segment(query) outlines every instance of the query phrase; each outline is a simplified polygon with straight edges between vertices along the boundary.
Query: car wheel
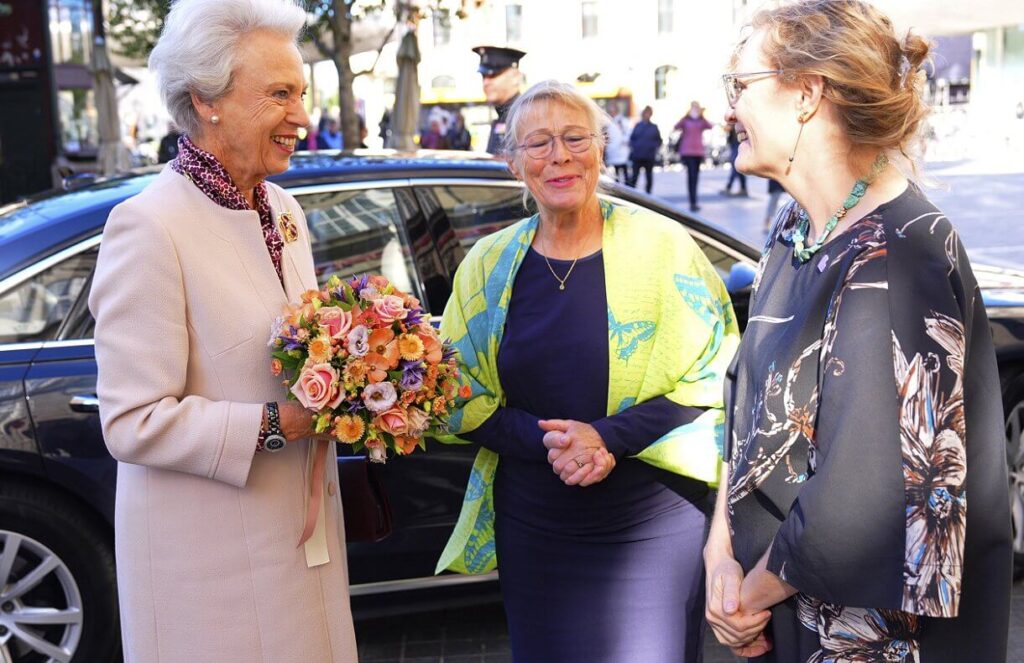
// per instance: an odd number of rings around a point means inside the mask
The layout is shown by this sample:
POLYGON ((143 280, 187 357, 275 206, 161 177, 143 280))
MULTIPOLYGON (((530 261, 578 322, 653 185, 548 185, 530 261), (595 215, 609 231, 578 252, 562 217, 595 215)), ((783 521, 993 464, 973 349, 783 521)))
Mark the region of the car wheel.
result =
POLYGON ((66 498, 54 493, 21 483, 4 480, 0 487, 0 663, 43 663, 76 661, 106 663, 120 659, 120 633, 113 551, 109 540, 94 517, 66 498))
POLYGON ((1003 401, 1005 416, 1005 431, 1007 443, 1007 457, 1010 491, 1010 503, 1013 531, 1014 580, 1024 579, 1024 372, 1017 375, 1005 384, 1003 390, 1003 401))

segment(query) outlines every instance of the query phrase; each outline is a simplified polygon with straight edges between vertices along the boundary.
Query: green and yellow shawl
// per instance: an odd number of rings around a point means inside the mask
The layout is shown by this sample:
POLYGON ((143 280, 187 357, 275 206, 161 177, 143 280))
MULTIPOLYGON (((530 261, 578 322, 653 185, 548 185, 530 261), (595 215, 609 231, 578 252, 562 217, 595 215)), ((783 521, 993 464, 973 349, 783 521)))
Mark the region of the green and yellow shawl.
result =
MULTIPOLYGON (((668 471, 716 484, 722 452, 724 374, 740 339, 730 299, 718 274, 684 228, 674 221, 651 212, 601 202, 605 219, 602 248, 607 292, 610 365, 607 413, 615 414, 635 404, 663 395, 682 405, 708 409, 691 423, 678 427, 647 447, 636 458, 668 471)), ((438 439, 445 443, 467 443, 456 436, 476 429, 505 402, 496 362, 515 276, 534 237, 539 222, 536 214, 477 242, 460 266, 440 329, 458 351, 463 380, 471 386, 471 396, 450 419, 450 434, 438 439)), ((458 523, 438 563, 437 572, 448 570, 471 574, 485 573, 497 567, 494 538, 493 483, 499 455, 482 448, 475 459, 458 523)))

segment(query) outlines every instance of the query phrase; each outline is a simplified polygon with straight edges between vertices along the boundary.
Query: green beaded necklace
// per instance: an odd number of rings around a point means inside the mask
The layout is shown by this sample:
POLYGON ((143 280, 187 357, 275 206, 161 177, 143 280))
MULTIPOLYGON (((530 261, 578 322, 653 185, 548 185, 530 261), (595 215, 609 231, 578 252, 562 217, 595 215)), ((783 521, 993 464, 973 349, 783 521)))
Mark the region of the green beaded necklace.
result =
POLYGON ((831 233, 848 211, 856 205, 865 194, 869 186, 887 166, 889 161, 884 153, 880 153, 873 162, 870 172, 864 179, 858 179, 840 208, 829 218, 822 232, 812 246, 805 248, 805 243, 810 227, 810 220, 805 210, 801 209, 792 234, 795 257, 802 262, 807 262, 814 254, 820 250, 831 233))

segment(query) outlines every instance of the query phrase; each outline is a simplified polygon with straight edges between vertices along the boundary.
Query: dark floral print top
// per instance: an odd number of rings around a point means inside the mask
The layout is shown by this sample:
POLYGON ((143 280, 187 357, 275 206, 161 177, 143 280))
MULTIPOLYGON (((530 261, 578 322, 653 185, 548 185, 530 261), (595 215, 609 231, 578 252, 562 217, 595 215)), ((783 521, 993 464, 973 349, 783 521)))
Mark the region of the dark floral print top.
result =
MULTIPOLYGON (((214 155, 196 146, 186 134, 178 139, 179 151, 177 157, 169 162, 169 166, 176 172, 186 177, 217 205, 232 210, 242 211, 253 209, 237 187, 226 170, 214 155)), ((255 210, 259 216, 265 242, 279 279, 283 280, 281 263, 283 244, 281 235, 275 226, 266 185, 261 181, 254 189, 255 210)))
POLYGON ((794 203, 781 212, 759 266, 747 328, 728 381, 729 515, 736 558, 747 571, 770 549, 767 568, 800 591, 774 608, 768 632, 775 649, 759 660, 818 663, 829 661, 1005 661, 1010 582, 1010 532, 998 374, 984 304, 959 238, 947 219, 912 186, 832 240, 806 264, 794 260, 790 235, 798 210, 794 203))

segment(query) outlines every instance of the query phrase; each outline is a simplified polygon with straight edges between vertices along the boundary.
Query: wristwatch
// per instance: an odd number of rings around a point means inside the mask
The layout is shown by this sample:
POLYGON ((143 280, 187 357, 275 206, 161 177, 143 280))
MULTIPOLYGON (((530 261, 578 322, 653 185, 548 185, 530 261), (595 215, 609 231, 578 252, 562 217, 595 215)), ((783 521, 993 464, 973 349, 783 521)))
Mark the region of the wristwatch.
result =
POLYGON ((265 431, 261 431, 260 440, 260 448, 265 451, 273 453, 279 451, 285 447, 287 443, 280 426, 280 422, 278 406, 276 402, 266 402, 265 407, 267 418, 267 427, 265 431))

